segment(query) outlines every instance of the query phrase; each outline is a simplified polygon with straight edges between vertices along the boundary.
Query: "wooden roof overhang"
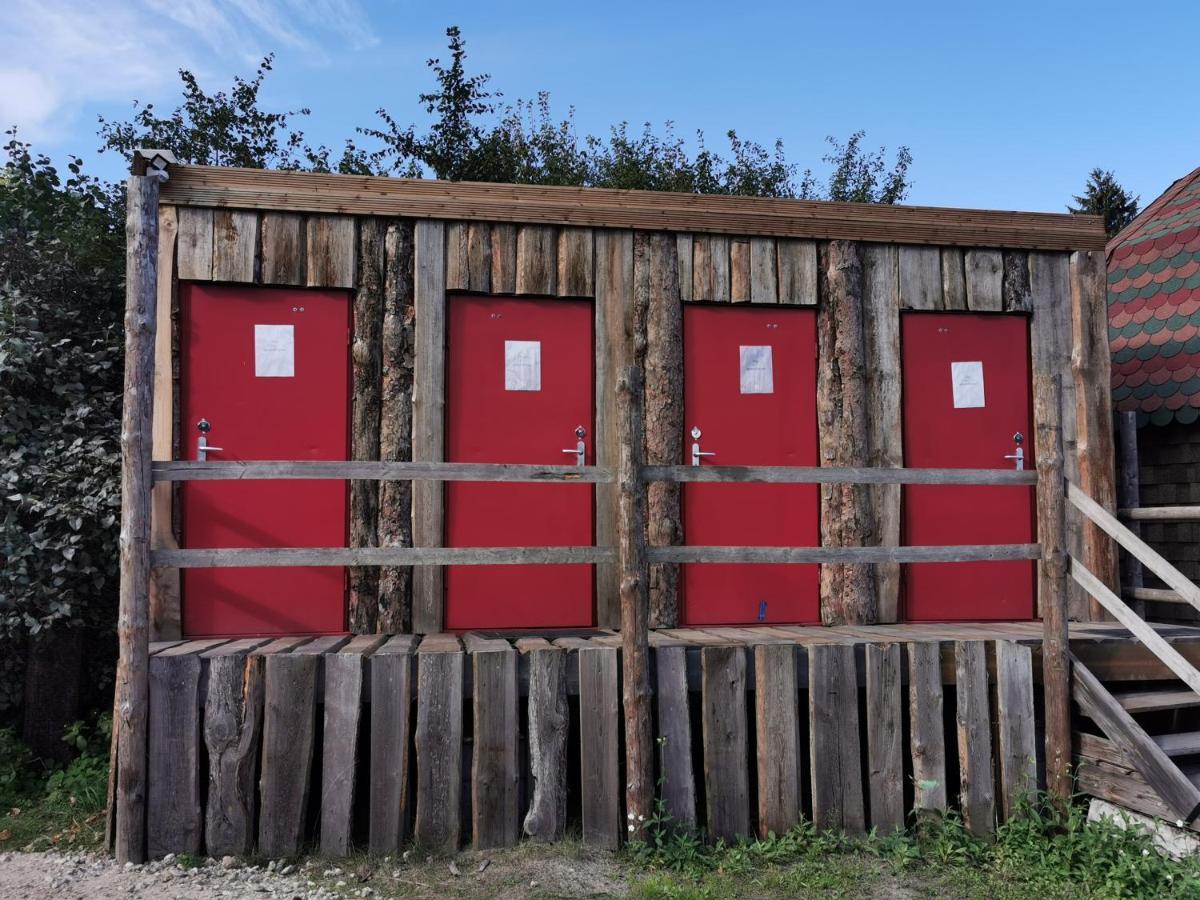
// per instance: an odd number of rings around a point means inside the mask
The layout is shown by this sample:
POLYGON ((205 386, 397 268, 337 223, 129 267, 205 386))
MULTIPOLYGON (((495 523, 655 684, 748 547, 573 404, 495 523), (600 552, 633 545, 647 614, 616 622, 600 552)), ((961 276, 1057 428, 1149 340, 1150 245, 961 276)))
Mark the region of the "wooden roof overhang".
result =
POLYGON ((591 188, 438 181, 185 165, 170 167, 170 180, 163 185, 162 202, 176 205, 372 216, 390 216, 467 221, 510 222, 792 238, 857 240, 889 243, 1060 251, 1105 249, 1105 236, 1100 216, 793 200, 591 188))

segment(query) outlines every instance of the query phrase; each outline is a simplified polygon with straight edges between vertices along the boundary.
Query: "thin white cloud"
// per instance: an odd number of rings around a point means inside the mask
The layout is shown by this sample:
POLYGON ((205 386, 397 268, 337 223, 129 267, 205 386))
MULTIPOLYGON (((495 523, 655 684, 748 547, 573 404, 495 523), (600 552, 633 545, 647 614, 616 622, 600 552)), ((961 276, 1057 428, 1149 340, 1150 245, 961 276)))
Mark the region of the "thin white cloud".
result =
POLYGON ((307 64, 328 65, 337 51, 361 49, 377 42, 359 0, 138 0, 125 4, 108 3, 101 6, 92 0, 9 0, 0 31, 0 129, 16 123, 24 137, 37 141, 57 139, 70 130, 72 120, 90 103, 153 98, 174 85, 178 68, 190 68, 202 74, 227 62, 242 68, 273 50, 294 50, 307 64))

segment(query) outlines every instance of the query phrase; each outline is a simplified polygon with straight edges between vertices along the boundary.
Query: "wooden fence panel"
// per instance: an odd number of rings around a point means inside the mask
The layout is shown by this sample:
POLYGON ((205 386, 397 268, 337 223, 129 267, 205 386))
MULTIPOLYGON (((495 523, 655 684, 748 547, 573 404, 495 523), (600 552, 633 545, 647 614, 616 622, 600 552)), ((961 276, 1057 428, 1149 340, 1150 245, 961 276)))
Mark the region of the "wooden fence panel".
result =
POLYGON ((578 650, 581 767, 582 824, 584 843, 612 849, 619 847, 622 837, 620 763, 621 706, 618 688, 618 655, 616 649, 590 646, 578 650))
POLYGON ((705 646, 701 649, 704 768, 708 832, 714 838, 733 840, 751 835, 750 817, 748 740, 746 716, 746 652, 743 646, 705 646))
POLYGON ((570 721, 567 694, 567 652, 547 645, 529 651, 528 728, 532 794, 523 824, 524 833, 536 841, 559 841, 565 833, 567 812, 567 771, 566 748, 570 721))
POLYGON ((982 641, 958 641, 955 645, 956 683, 956 717, 958 741, 960 792, 960 804, 966 829, 977 836, 989 835, 994 829, 995 815, 994 780, 991 740, 991 724, 986 653, 986 643, 982 641))
POLYGON ((754 648, 755 663, 756 742, 758 793, 758 829, 760 837, 766 837, 769 833, 784 834, 798 822, 801 814, 801 754, 799 745, 796 646, 790 643, 760 644, 754 648))
POLYGON ((414 637, 401 635, 392 638, 369 659, 371 683, 370 758, 369 851, 374 855, 392 855, 398 853, 411 836, 409 815, 412 795, 412 767, 411 763, 413 664, 414 637))
POLYGON ((940 645, 935 641, 923 641, 907 644, 909 675, 909 705, 910 737, 914 791, 914 808, 918 811, 944 812, 947 807, 945 740, 943 725, 943 694, 941 674, 940 645))
POLYGON ((866 833, 862 789, 856 666, 853 645, 811 644, 807 646, 808 659, 813 822, 817 828, 842 830, 851 835, 866 833))
POLYGON ((160 654, 149 659, 149 675, 147 810, 147 854, 152 860, 173 852, 200 853, 203 828, 199 778, 199 745, 200 741, 199 692, 202 660, 194 654, 176 656, 160 654))
POLYGON ((997 641, 995 645, 996 655, 996 682, 1001 810, 1004 821, 1011 818, 1022 800, 1030 799, 1037 787, 1037 755, 1033 673, 1031 648, 1009 641, 997 641))
POLYGON ((204 711, 204 734, 209 760, 209 781, 205 819, 205 840, 207 853, 214 857, 247 855, 253 850, 255 816, 257 808, 257 782, 263 718, 265 658, 260 654, 214 656, 208 663, 208 688, 204 711))
POLYGON ((461 651, 427 652, 418 652, 418 683, 416 745, 418 781, 416 803, 415 840, 420 847, 436 852, 453 853, 458 851, 461 831, 461 796, 463 739, 462 719, 464 655, 461 651))
POLYGON ((696 788, 692 752, 692 734, 687 676, 687 648, 683 646, 661 646, 654 649, 656 664, 656 696, 659 745, 659 776, 661 780, 660 794, 667 811, 675 821, 686 827, 696 825, 696 788))
POLYGON ((519 836, 518 794, 519 786, 518 750, 519 746, 517 652, 507 649, 472 652, 474 726, 473 731, 472 788, 472 842, 475 849, 515 846, 519 836))
POLYGON ((866 679, 868 750, 867 760, 871 826, 882 836, 904 829, 905 816, 904 799, 901 664, 901 645, 871 643, 866 646, 866 679))
POLYGON ((219 209, 213 212, 213 252, 212 277, 214 281, 252 283, 255 279, 255 270, 258 241, 258 213, 219 209))
POLYGON ((320 663, 319 654, 290 654, 268 656, 266 660, 264 717, 260 791, 259 852, 269 858, 293 856, 300 852, 304 840, 315 736, 316 689, 320 663))

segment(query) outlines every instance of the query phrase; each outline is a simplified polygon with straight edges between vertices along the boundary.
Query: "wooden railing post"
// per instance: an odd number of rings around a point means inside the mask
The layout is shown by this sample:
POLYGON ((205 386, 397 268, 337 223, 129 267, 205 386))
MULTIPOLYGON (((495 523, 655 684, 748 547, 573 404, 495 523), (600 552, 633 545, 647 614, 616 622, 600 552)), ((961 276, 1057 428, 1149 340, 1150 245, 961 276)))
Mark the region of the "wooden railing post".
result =
POLYGON ((118 628, 119 650, 113 724, 116 748, 114 849, 118 863, 144 861, 146 853, 146 816, 149 586, 150 578, 150 521, 153 387, 156 310, 159 181, 155 176, 132 176, 127 184, 125 351, 124 392, 121 437, 122 456, 121 485, 122 517, 119 544, 119 570, 120 578, 118 628))
POLYGON ((623 696, 626 761, 626 808, 631 826, 630 837, 640 838, 651 815, 653 802, 653 748, 651 724, 648 648, 649 574, 646 538, 647 487, 641 476, 643 449, 643 386, 641 369, 630 367, 619 382, 620 461, 618 475, 619 503, 619 553, 623 696))

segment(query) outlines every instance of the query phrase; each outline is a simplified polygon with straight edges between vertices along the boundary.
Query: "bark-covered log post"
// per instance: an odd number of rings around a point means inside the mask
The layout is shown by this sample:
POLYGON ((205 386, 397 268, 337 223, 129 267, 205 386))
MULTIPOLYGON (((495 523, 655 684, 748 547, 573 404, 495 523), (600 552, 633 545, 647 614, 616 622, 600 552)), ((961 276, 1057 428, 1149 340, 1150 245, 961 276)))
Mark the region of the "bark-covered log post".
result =
POLYGON ((114 849, 118 863, 144 861, 146 854, 146 813, 149 616, 151 463, 152 455, 152 407, 156 313, 159 180, 153 176, 133 176, 127 182, 125 349, 124 391, 121 436, 121 525, 119 541, 119 596, 118 629, 119 653, 113 723, 116 751, 114 849))
POLYGON ((645 833, 645 825, 652 813, 654 786, 648 647, 649 581, 646 536, 647 489, 641 475, 643 439, 643 387, 641 370, 635 367, 629 369, 619 383, 620 402, 621 451, 618 475, 619 499, 619 549, 623 700, 626 761, 626 806, 631 826, 630 837, 641 839, 645 833))
MULTIPOLYGON (((857 242, 834 240, 823 247, 823 296, 818 311, 818 363, 817 408, 821 466, 840 467, 869 466, 868 410, 863 307, 863 275, 857 242)), ((821 566, 820 593, 822 620, 826 625, 874 624, 878 617, 878 601, 874 574, 869 564, 828 564, 821 566)), ((875 530, 871 495, 867 485, 855 484, 821 485, 821 540, 825 547, 863 547, 874 542, 875 530)))

